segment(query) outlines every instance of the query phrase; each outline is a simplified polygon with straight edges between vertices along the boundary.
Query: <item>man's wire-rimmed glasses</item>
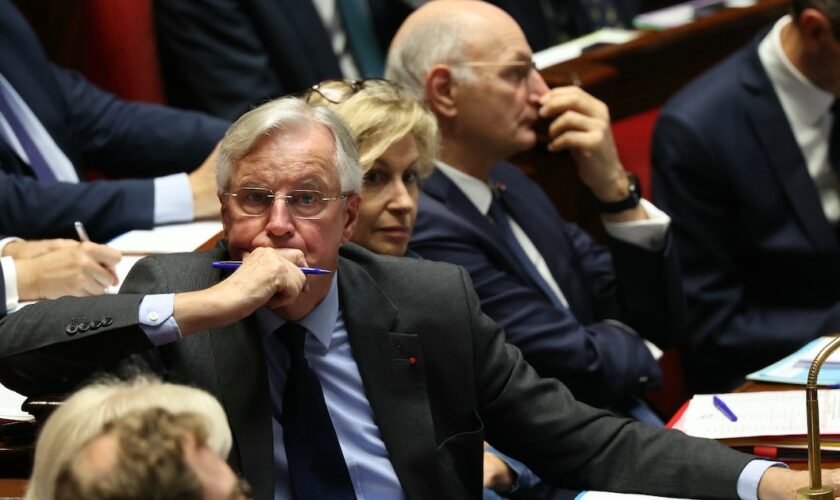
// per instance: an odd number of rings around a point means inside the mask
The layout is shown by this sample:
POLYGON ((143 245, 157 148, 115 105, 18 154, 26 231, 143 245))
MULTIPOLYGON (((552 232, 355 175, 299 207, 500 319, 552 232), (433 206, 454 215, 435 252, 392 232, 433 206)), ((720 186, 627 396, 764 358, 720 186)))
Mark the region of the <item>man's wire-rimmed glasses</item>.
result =
POLYGON ((534 59, 527 60, 496 61, 465 61, 451 64, 451 66, 478 67, 497 67, 501 66, 518 67, 527 67, 536 71, 538 70, 536 63, 534 59))
POLYGON ((283 195, 278 195, 268 188, 252 187, 243 187, 232 191, 223 193, 236 211, 242 215, 254 217, 262 216, 269 212, 274 203, 279 198, 284 200, 292 216, 299 219, 318 219, 327 206, 328 202, 347 198, 349 194, 343 193, 337 196, 329 197, 316 190, 292 190, 283 195))
POLYGON ((369 79, 356 80, 340 79, 326 80, 310 87, 304 94, 303 98, 306 103, 310 103, 313 94, 317 94, 327 101, 334 104, 339 104, 346 99, 368 87, 379 85, 386 85, 394 87, 399 87, 395 83, 389 80, 380 78, 367 78, 369 79))

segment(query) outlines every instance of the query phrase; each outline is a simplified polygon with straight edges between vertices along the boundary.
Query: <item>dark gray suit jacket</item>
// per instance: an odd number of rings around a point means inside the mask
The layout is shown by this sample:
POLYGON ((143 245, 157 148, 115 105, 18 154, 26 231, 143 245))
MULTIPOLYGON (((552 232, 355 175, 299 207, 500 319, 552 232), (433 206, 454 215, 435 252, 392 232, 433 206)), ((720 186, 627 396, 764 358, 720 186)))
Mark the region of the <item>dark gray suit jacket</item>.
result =
MULTIPOLYGON (((711 441, 688 438, 680 432, 653 428, 577 403, 563 385, 552 379, 540 379, 515 347, 506 344, 502 330, 482 313, 467 273, 460 267, 420 260, 378 256, 352 245, 343 247, 338 276, 340 302, 353 351, 374 416, 400 481, 409 498, 481 498, 483 439, 508 454, 520 459, 550 483, 573 488, 594 487, 601 489, 704 498, 736 497, 736 478, 750 457, 711 441)), ((153 363, 218 396, 227 412, 235 440, 230 459, 254 487, 257 499, 271 499, 274 484, 271 416, 266 372, 260 341, 251 319, 189 337, 179 342, 154 349, 138 326, 137 309, 144 294, 204 289, 224 278, 222 272, 211 268, 210 262, 227 257, 221 248, 209 252, 148 257, 135 266, 119 295, 84 299, 70 298, 41 302, 0 320, 0 382, 25 394, 68 389, 95 368, 105 368, 132 354, 145 353, 153 363), (66 325, 98 321, 102 324, 71 336, 65 332, 66 325)))

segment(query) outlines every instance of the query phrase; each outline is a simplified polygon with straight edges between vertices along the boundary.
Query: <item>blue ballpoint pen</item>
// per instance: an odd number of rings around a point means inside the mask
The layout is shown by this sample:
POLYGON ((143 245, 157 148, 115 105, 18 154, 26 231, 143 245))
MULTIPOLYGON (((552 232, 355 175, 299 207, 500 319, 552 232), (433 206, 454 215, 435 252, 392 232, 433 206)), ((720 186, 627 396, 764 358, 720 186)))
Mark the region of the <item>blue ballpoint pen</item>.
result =
MULTIPOLYGON (((212 267, 219 269, 230 270, 236 269, 240 267, 242 263, 241 261, 232 261, 216 261, 212 262, 212 267)), ((326 275, 333 274, 334 271, 319 268, 305 267, 298 267, 304 274, 311 275, 326 275)))
POLYGON ((713 396, 713 402, 714 406, 730 420, 734 422, 738 420, 738 418, 730 408, 717 396, 713 396))

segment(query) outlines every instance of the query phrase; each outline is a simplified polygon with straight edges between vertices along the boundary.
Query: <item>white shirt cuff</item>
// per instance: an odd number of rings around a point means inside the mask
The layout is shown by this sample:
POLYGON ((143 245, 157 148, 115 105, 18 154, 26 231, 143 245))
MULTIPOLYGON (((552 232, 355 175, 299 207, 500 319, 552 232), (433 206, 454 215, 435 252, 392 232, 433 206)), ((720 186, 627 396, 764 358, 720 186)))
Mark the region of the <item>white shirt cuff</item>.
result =
POLYGON ((158 346, 177 341, 181 339, 181 333, 173 315, 174 305, 174 294, 155 294, 145 296, 139 305, 138 318, 141 327, 151 342, 156 346, 158 346))
POLYGON ((154 224, 158 225, 192 221, 194 217, 194 211, 192 193, 187 174, 179 173, 154 179, 154 224))
POLYGON ((648 250, 657 251, 663 247, 666 234, 671 222, 670 217, 650 202, 644 198, 640 200, 640 204, 647 214, 649 218, 625 222, 604 222, 606 232, 612 237, 635 245, 648 250))
POLYGON ((20 238, 16 237, 9 237, 1 239, 0 240, 0 256, 2 256, 6 245, 13 242, 18 241, 25 241, 20 238))
POLYGON ((5 294, 5 311, 12 311, 18 307, 19 297, 17 286, 17 279, 15 263, 12 257, 8 256, 6 257, 0 257, 0 267, 2 267, 3 283, 5 294))
POLYGON ((755 459, 748 463, 744 468, 738 478, 737 483, 737 494, 740 499, 745 500, 758 500, 758 485, 763 475, 769 467, 779 466, 787 468, 786 465, 780 462, 775 462, 759 459, 755 459))

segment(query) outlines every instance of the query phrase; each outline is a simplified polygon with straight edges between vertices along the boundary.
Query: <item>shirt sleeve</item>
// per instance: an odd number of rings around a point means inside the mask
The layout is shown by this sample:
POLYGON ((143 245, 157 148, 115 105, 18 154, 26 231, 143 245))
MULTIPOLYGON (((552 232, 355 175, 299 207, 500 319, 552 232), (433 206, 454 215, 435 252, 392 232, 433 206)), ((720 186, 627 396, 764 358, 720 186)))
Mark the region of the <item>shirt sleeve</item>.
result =
POLYGON ((775 462, 757 459, 748 463, 742 471, 737 481, 737 493, 739 498, 743 500, 758 500, 758 485, 764 473, 771 467, 779 466, 787 468, 787 466, 780 462, 775 462))
POLYGON ((141 327, 151 342, 156 346, 158 346, 180 340, 181 336, 180 330, 173 316, 174 304, 174 294, 154 294, 152 295, 147 295, 140 303, 138 314, 138 319, 141 327))
POLYGON ((158 225, 192 221, 194 217, 194 210, 192 193, 187 174, 179 173, 154 179, 154 224, 158 225))
POLYGON ((17 284, 16 268, 12 257, 0 257, 0 268, 2 268, 2 278, 5 295, 5 311, 11 311, 17 308, 19 299, 17 284))
POLYGON ((671 222, 670 217, 646 199, 641 199, 640 204, 648 215, 648 219, 625 222, 605 222, 604 225, 607 233, 614 238, 627 242, 651 251, 658 251, 663 247, 666 234, 671 222))

